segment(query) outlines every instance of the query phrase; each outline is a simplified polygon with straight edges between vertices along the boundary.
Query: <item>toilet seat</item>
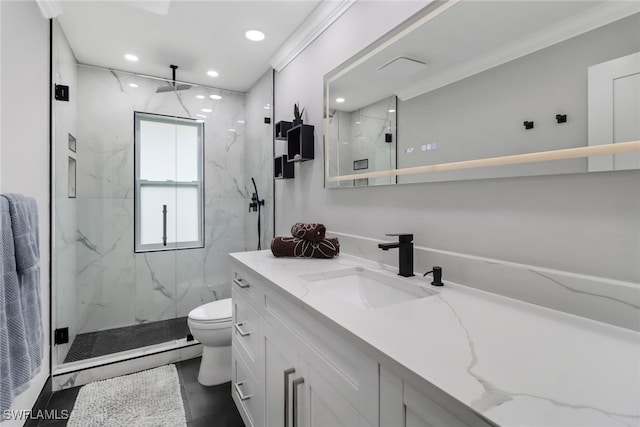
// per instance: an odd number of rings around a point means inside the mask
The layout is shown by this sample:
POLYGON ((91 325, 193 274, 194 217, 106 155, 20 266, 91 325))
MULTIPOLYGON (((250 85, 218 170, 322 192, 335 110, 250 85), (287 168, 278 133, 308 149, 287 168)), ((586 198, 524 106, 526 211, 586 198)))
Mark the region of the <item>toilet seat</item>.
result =
POLYGON ((232 319, 232 305, 231 298, 227 298, 207 303, 200 306, 192 310, 188 315, 188 320, 193 323, 223 326, 217 324, 226 323, 230 324, 232 319))

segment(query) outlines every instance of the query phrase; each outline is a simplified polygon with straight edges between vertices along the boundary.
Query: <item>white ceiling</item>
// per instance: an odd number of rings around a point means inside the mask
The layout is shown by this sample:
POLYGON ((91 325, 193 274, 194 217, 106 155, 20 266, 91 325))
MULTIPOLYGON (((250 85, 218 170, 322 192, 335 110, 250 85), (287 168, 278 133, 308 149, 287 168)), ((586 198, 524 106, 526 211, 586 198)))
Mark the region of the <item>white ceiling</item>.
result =
POLYGON ((319 0, 271 1, 168 0, 158 1, 139 0, 129 1, 61 1, 62 13, 58 18, 79 63, 111 68, 154 76, 171 78, 170 64, 178 65, 177 80, 232 90, 246 92, 269 68, 269 60, 319 4, 319 0), (243 34, 250 29, 257 29, 265 33, 266 39, 260 42, 249 41, 243 34), (139 56, 139 62, 128 62, 124 57, 125 52, 139 56), (212 69, 220 73, 217 78, 208 77, 206 71, 212 69))

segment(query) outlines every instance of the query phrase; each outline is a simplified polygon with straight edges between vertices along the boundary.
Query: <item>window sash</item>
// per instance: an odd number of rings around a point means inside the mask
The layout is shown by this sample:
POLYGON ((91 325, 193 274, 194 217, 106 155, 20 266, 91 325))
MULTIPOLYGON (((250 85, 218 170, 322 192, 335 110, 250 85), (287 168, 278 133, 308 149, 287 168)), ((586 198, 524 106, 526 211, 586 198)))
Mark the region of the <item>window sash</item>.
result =
MULTIPOLYGON (((203 170, 204 158, 203 154, 204 148, 204 131, 203 124, 194 120, 167 116, 162 116, 136 112, 135 117, 135 190, 134 196, 135 220, 134 226, 135 230, 135 252, 163 251, 168 250, 199 248, 204 248, 204 200, 203 170), (179 181, 171 180, 157 181, 140 179, 140 122, 147 120, 172 124, 194 126, 198 128, 198 147, 197 170, 198 181, 179 181), (170 187, 176 189, 176 197, 179 188, 197 188, 197 234, 199 238, 193 241, 180 241, 168 243, 165 247, 162 243, 141 244, 142 217, 141 198, 142 187, 170 187)), ((179 222, 176 216, 176 240, 177 238, 177 226, 179 222)))

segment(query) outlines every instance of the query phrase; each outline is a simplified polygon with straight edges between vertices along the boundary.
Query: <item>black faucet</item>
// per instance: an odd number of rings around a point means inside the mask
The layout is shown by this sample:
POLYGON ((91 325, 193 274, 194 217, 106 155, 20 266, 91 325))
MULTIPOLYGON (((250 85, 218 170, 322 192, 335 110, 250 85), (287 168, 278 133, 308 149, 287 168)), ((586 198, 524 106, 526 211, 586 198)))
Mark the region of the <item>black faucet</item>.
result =
POLYGON ((396 248, 399 248, 399 275, 406 277, 414 276, 413 265, 413 234, 401 233, 394 234, 386 234, 386 236, 397 236, 400 241, 393 243, 382 243, 377 246, 385 251, 396 248))

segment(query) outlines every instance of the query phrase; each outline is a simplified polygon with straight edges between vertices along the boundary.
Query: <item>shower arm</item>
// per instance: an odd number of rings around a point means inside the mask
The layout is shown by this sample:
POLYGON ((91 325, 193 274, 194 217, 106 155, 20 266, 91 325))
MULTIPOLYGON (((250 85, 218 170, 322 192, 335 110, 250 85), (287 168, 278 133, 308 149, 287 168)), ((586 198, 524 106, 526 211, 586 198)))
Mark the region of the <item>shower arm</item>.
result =
POLYGON ((174 64, 170 65, 170 67, 172 70, 172 84, 174 87, 175 89, 176 85, 176 71, 178 67, 177 65, 173 65, 174 64))

